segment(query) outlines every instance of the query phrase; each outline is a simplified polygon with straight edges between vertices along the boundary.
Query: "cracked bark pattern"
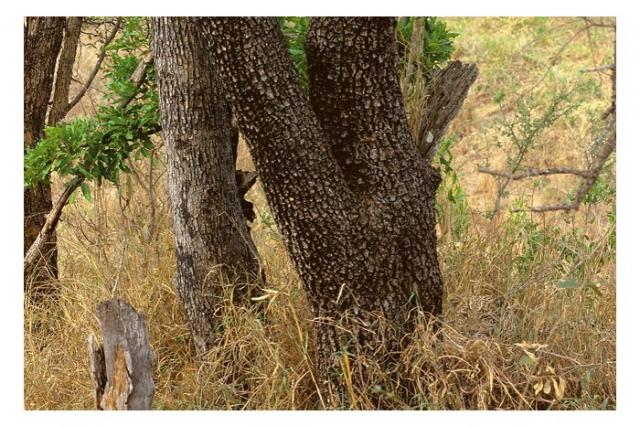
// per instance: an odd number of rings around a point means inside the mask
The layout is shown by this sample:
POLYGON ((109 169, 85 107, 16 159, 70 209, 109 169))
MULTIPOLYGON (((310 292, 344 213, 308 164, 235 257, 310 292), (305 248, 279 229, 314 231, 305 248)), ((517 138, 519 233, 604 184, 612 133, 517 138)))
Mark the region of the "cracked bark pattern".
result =
MULTIPOLYGON (((440 182, 439 174, 420 155, 412 139, 406 116, 398 78, 394 20, 389 18, 317 18, 312 20, 305 42, 305 49, 307 53, 311 103, 347 183, 353 193, 358 210, 358 226, 354 227, 354 241, 358 247, 366 247, 359 266, 368 271, 363 280, 352 284, 351 293, 357 294, 350 303, 366 312, 380 312, 400 329, 399 335, 411 331, 414 324, 409 312, 414 306, 429 314, 439 315, 441 309, 442 285, 436 250, 434 194, 440 182)), ((389 350, 397 349, 398 342, 391 339, 389 350)), ((359 341, 367 339, 364 334, 359 341)))
POLYGON ((377 316, 382 316, 401 332, 385 342, 390 350, 398 348, 402 334, 413 330, 415 308, 435 316, 441 312, 442 284, 436 252, 434 197, 440 179, 437 173, 421 158, 411 137, 404 110, 397 74, 393 18, 322 18, 313 20, 306 42, 310 82, 310 101, 304 96, 275 18, 213 18, 205 20, 204 28, 230 104, 248 144, 274 217, 302 280, 316 318, 316 341, 320 374, 337 366, 336 352, 346 345, 374 352, 381 339, 373 333, 377 316))
POLYGON ((216 314, 222 303, 224 279, 233 279, 235 272, 241 277, 234 290, 234 297, 247 301, 250 291, 241 281, 258 274, 256 251, 243 215, 237 191, 232 140, 235 135, 230 126, 230 116, 220 82, 214 74, 210 56, 202 47, 198 20, 191 18, 152 18, 153 41, 152 45, 158 81, 161 106, 161 117, 168 162, 168 193, 171 201, 177 265, 174 282, 181 299, 198 354, 203 354, 214 345, 219 334, 219 321, 216 314))
MULTIPOLYGON (((53 83, 56 60, 62 41, 65 22, 65 17, 27 17, 24 35, 24 145, 25 149, 34 145, 42 138, 49 99, 53 83)), ((39 235, 38 234, 52 205, 49 181, 24 190, 24 254, 39 235)), ((50 278, 57 276, 57 255, 55 239, 47 244, 37 267, 30 273, 24 272, 24 290, 30 289, 34 291, 44 290, 50 278)))

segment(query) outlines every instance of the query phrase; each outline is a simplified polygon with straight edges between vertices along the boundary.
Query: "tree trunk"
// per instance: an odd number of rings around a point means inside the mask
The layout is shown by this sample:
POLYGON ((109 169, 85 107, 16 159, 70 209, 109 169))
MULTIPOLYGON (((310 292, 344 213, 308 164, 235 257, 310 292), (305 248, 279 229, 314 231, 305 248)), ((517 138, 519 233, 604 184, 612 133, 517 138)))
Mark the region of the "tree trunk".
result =
MULTIPOLYGON (((24 38, 24 145, 25 149, 34 145, 42 138, 46 115, 53 82, 56 59, 61 45, 65 23, 65 17, 27 17, 24 38)), ((51 193, 49 181, 26 189, 24 193, 24 254, 28 250, 38 235, 45 221, 45 217, 51 208, 51 193)), ((24 281, 25 291, 29 289, 33 291, 44 289, 50 278, 57 276, 57 254, 55 238, 45 246, 37 266, 30 274, 25 270, 24 281)))
POLYGON ((80 17, 67 17, 66 22, 63 41, 57 63, 53 96, 50 110, 47 122, 49 126, 55 125, 65 118, 68 111, 69 97, 69 91, 77 49, 83 19, 80 17))
POLYGON ((398 81, 393 18, 316 19, 312 24, 306 42, 310 82, 310 103, 304 95, 275 18, 213 18, 206 21, 205 28, 217 68, 222 78, 227 97, 249 146, 275 219, 303 282, 316 318, 316 339, 319 373, 331 382, 331 373, 339 364, 338 352, 346 348, 349 353, 373 354, 383 342, 387 353, 400 347, 402 337, 414 329, 418 312, 434 315, 441 313, 442 285, 436 249, 434 198, 440 179, 436 171, 421 158, 409 131, 398 81), (382 336, 376 330, 383 322, 391 332, 382 336))
POLYGON ((239 303, 247 303, 250 295, 249 283, 258 275, 257 253, 244 218, 238 194, 232 145, 236 134, 232 131, 229 113, 220 82, 214 74, 210 56, 202 47, 199 21, 191 18, 152 18, 153 46, 161 104, 161 116, 168 162, 168 191, 171 202, 176 249, 177 268, 174 283, 180 295, 193 336, 197 352, 202 354, 210 349, 219 335, 220 322, 217 316, 226 293, 224 285, 234 284, 233 299, 242 299, 239 303))

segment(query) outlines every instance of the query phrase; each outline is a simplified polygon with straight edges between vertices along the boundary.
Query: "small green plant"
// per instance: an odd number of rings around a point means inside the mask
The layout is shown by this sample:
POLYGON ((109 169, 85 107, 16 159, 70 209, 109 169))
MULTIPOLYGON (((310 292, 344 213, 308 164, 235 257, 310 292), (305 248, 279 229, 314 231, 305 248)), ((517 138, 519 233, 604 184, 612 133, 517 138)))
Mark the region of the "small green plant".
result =
MULTIPOLYGON (((559 118, 570 119, 572 113, 578 107, 576 103, 571 102, 571 94, 567 92, 559 92, 554 95, 546 106, 539 103, 533 96, 521 97, 515 101, 515 112, 495 121, 495 127, 497 134, 495 142, 496 146, 506 154, 506 167, 505 176, 500 176, 495 204, 492 211, 487 212, 487 217, 494 217, 501 205, 501 200, 510 194, 507 190, 513 179, 506 176, 511 175, 521 170, 531 152, 540 146, 544 132, 550 129, 559 118)), ((500 104, 501 108, 505 109, 504 98, 504 92, 500 91, 494 96, 494 101, 500 104)), ((537 181, 534 185, 534 189, 538 189, 543 184, 537 181)), ((521 208, 525 209, 524 204, 521 208)))
MULTIPOLYGON (((511 211, 508 216, 507 229, 507 234, 514 247, 520 247, 519 253, 515 256, 514 260, 520 273, 527 273, 535 263, 540 261, 539 257, 544 255, 544 246, 550 243, 550 238, 529 215, 523 211, 511 211)), ((524 200, 518 199, 515 204, 516 208, 521 208, 524 204, 524 200)))
POLYGON ((441 226, 441 229, 450 228, 453 238, 458 240, 466 231, 469 223, 468 216, 469 206, 463 189, 458 180, 458 176, 452 166, 453 159, 452 148, 457 138, 456 136, 443 138, 436 155, 436 160, 440 167, 441 172, 443 176, 443 181, 438 190, 445 192, 447 206, 442 203, 437 203, 436 207, 441 225, 445 224, 445 216, 447 216, 446 222, 449 223, 449 227, 441 226))
MULTIPOLYGON (((570 93, 562 92, 555 95, 541 114, 534 114, 540 107, 533 98, 522 98, 516 101, 515 112, 512 117, 498 120, 497 125, 500 135, 513 146, 507 161, 508 167, 515 171, 521 164, 526 154, 538 143, 543 132, 548 129, 561 117, 568 117, 577 106, 570 102, 570 93)), ((499 142, 500 147, 504 146, 499 142)))

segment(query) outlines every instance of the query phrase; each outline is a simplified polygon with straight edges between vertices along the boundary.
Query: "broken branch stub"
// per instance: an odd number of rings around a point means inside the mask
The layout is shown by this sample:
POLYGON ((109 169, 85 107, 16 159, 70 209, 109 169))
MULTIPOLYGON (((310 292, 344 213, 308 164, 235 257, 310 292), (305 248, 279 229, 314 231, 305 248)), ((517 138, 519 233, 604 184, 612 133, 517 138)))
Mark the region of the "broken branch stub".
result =
POLYGON ((418 149, 425 159, 430 162, 436 154, 438 147, 450 124, 459 112, 466 98, 470 88, 478 76, 479 72, 476 64, 465 64, 457 60, 449 63, 446 67, 435 72, 427 86, 427 101, 424 112, 424 117, 417 137, 418 149))
POLYGON ((91 374, 95 389, 96 405, 98 409, 111 410, 146 410, 151 408, 154 391, 153 372, 155 361, 155 355, 149 343, 148 329, 144 318, 122 299, 115 298, 100 303, 97 309, 104 344, 100 347, 95 344, 92 335, 89 339, 89 349, 91 361, 91 374))

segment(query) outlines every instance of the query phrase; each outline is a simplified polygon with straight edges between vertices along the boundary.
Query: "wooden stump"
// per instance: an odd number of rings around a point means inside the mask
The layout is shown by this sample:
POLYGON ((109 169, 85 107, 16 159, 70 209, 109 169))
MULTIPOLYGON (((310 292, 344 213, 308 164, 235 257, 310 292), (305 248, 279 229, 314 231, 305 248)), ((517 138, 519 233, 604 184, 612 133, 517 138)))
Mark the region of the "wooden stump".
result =
POLYGON ((148 330, 144 318, 122 299, 115 298, 103 302, 98 305, 97 311, 102 333, 103 345, 97 344, 93 336, 89 336, 89 349, 91 374, 95 389, 96 408, 100 410, 146 410, 151 408, 154 391, 153 370, 155 363, 155 355, 149 343, 148 330))

